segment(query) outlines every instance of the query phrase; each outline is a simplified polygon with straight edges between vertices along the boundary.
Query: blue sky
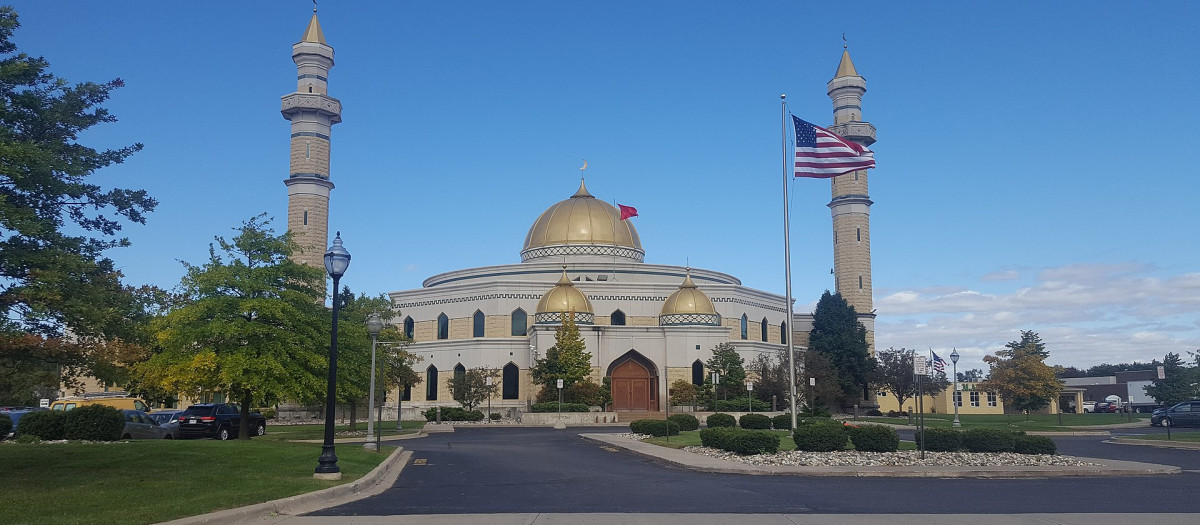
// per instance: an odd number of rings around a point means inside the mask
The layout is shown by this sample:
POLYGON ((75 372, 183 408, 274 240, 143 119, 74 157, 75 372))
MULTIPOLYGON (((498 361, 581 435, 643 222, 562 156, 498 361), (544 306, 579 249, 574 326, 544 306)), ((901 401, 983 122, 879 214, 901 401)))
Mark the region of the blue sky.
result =
MULTIPOLYGON (((1155 358, 1200 348, 1200 288, 1196 156, 1200 44, 1195 32, 1200 6, 1193 2, 856 3, 742 2, 325 2, 318 16, 336 55, 329 93, 343 102, 343 122, 333 130, 331 229, 340 230, 354 260, 343 282, 359 293, 412 289, 431 274, 469 267, 517 262, 525 231, 542 210, 576 190, 581 159, 588 159, 588 188, 601 199, 636 206, 647 262, 698 266, 737 275, 748 286, 783 293, 780 93, 787 93, 791 112, 822 125, 833 117, 825 86, 835 71, 845 32, 857 70, 868 80, 863 115, 878 128, 877 167, 871 174, 873 267, 878 347, 959 349, 964 368, 983 367, 980 359, 1028 329, 1040 332, 1055 364, 1080 366, 1155 358)), ((80 140, 98 148, 144 142, 145 151, 94 176, 101 185, 145 188, 161 202, 146 224, 124 229, 134 246, 110 252, 130 283, 173 287, 184 273, 178 261, 202 262, 211 238, 264 211, 284 230, 289 126, 279 113, 279 97, 296 89, 290 51, 312 15, 310 2, 14 2, 23 23, 14 38, 22 51, 48 58, 53 72, 72 81, 126 80, 107 106, 121 121, 87 132, 80 140)), ((799 311, 810 311, 822 291, 833 285, 828 181, 800 179, 792 182, 793 288, 799 311)))

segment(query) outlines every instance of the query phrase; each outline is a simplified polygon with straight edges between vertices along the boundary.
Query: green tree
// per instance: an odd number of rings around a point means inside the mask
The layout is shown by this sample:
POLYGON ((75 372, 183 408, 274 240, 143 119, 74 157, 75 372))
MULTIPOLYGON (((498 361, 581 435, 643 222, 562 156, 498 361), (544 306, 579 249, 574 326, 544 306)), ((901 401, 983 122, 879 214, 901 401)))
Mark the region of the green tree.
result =
POLYGON ((142 382, 170 391, 199 395, 215 392, 227 392, 231 399, 239 400, 242 412, 240 436, 248 439, 248 411, 255 401, 270 403, 283 398, 315 401, 324 390, 328 366, 329 315, 322 304, 324 275, 322 270, 297 264, 289 258, 295 246, 288 235, 275 235, 263 214, 244 222, 230 242, 219 236, 211 247, 208 262, 200 266, 184 263, 186 273, 181 282, 182 303, 161 318, 158 327, 159 352, 138 366, 142 382))
POLYGON ((773 397, 782 406, 787 406, 790 389, 787 373, 786 349, 777 356, 765 353, 759 353, 750 363, 749 368, 758 378, 753 391, 755 397, 766 402, 771 402, 773 397))
MULTIPOLYGON (((378 367, 384 379, 380 388, 385 389, 385 394, 379 398, 386 399, 386 390, 393 388, 399 389, 399 399, 402 399, 404 390, 422 382, 424 378, 412 367, 424 359, 406 348, 410 342, 403 332, 402 328, 396 325, 386 324, 379 336, 380 345, 378 359, 378 367)), ((397 428, 400 429, 401 416, 397 414, 397 428)))
POLYGON ((719 373, 719 380, 714 390, 714 407, 716 399, 727 399, 731 391, 735 397, 743 390, 746 379, 745 361, 736 350, 733 345, 727 342, 721 342, 712 349, 712 356, 705 364, 710 376, 706 378, 706 383, 711 385, 711 372, 719 373))
POLYGON ((1055 377, 1055 369, 1044 362, 1049 355, 1037 334, 1031 331, 1022 331, 1022 340, 1007 343, 1005 349, 997 351, 994 355, 985 356, 984 361, 992 366, 989 378, 981 384, 982 389, 997 392, 1007 407, 1028 413, 1047 407, 1061 392, 1062 382, 1055 377))
POLYGON ((95 375, 103 381, 118 381, 124 363, 104 361, 114 353, 120 354, 143 343, 136 332, 147 318, 138 309, 137 291, 120 284, 121 274, 104 252, 130 243, 118 234, 126 222, 142 224, 157 204, 144 190, 105 189, 87 179, 102 168, 122 162, 142 147, 139 143, 117 149, 96 150, 78 142, 79 135, 98 124, 117 120, 101 105, 124 83, 119 79, 100 84, 91 82, 72 84, 50 73, 48 60, 19 52, 11 37, 19 25, 17 13, 10 7, 0 7, 0 311, 0 397, 0 402, 27 401, 32 394, 49 398, 57 389, 60 376, 68 386, 78 375, 95 375), (112 371, 119 377, 103 377, 112 371))
POLYGON ((481 366, 468 370, 460 374, 454 374, 448 380, 448 385, 453 399, 458 402, 468 410, 472 410, 477 406, 494 396, 499 386, 500 370, 481 366), (487 384, 487 378, 492 378, 492 385, 487 384))
MULTIPOLYGON (((338 372, 335 397, 339 403, 350 407, 350 431, 357 428, 357 408, 369 396, 371 364, 371 339, 366 327, 367 318, 373 314, 379 315, 385 326, 395 317, 390 300, 384 293, 373 297, 363 294, 355 295, 348 287, 344 287, 340 296, 338 342, 338 372)), ((381 349, 376 344, 377 390, 384 381, 380 366, 381 349)))
POLYGON ((803 369, 799 372, 797 384, 798 396, 805 400, 810 409, 817 407, 830 407, 835 403, 839 403, 844 394, 835 368, 829 356, 821 352, 805 351, 803 355, 803 369), (815 385, 810 385, 810 379, 815 380, 815 385))
POLYGON ((869 382, 875 367, 875 362, 870 353, 866 338, 866 329, 858 320, 856 311, 839 295, 825 291, 819 301, 813 315, 813 328, 810 334, 809 350, 823 353, 828 357, 836 373, 837 380, 843 392, 840 400, 842 405, 858 403, 862 400, 867 399, 869 382))
POLYGON ((699 389, 689 381, 682 379, 678 379, 671 383, 669 391, 669 400, 672 406, 682 406, 691 405, 698 396, 699 389))
MULTIPOLYGON (((915 350, 889 348, 876 353, 877 366, 873 383, 879 390, 887 392, 896 397, 898 403, 902 410, 906 400, 918 396, 918 387, 917 378, 914 372, 914 362, 915 350)), ((921 390, 928 395, 936 395, 947 389, 950 383, 943 374, 922 379, 921 390)))
POLYGON ((563 322, 556 331, 556 344, 547 350, 545 357, 536 360, 535 365, 531 371, 533 381, 549 391, 557 391, 557 380, 561 378, 564 382, 564 390, 573 384, 589 377, 592 371, 591 361, 593 356, 586 350, 586 345, 580 334, 574 319, 574 311, 563 315, 563 322))
POLYGON ((1155 379, 1152 385, 1145 386, 1145 393, 1154 399, 1158 403, 1168 407, 1180 402, 1200 397, 1200 388, 1197 384, 1198 376, 1197 369, 1187 367, 1179 354, 1173 353, 1167 353, 1163 359, 1164 379, 1155 379))

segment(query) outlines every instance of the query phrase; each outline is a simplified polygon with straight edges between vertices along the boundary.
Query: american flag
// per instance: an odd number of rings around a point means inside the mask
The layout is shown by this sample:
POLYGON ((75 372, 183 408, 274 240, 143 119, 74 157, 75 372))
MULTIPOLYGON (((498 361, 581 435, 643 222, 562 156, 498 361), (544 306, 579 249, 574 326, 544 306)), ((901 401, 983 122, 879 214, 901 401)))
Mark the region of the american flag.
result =
POLYGON ((946 362, 935 353, 931 351, 933 358, 933 367, 934 371, 942 375, 945 375, 946 362))
POLYGON ((796 148, 794 174, 796 177, 829 178, 859 170, 874 168, 875 164, 872 152, 863 146, 843 138, 825 129, 800 119, 792 114, 796 135, 796 148))

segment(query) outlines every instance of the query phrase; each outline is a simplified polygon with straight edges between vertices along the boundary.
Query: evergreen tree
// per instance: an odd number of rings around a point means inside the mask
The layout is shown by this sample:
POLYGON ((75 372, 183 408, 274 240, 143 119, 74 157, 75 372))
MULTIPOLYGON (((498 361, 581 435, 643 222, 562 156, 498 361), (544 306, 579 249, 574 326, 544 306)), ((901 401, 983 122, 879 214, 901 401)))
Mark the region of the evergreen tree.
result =
POLYGON ((995 355, 985 356, 983 360, 991 366, 990 378, 983 382, 981 387, 986 390, 997 392, 1007 407, 1016 410, 1029 412, 1039 410, 1048 406, 1061 392, 1062 382, 1055 377, 1055 369, 1044 362, 1049 355, 1037 334, 1031 331, 1023 331, 1021 340, 1008 343, 1004 350, 997 351, 995 355))
POLYGON ((711 373, 716 371, 719 375, 719 382, 714 390, 716 397, 714 404, 717 399, 727 399, 731 392, 736 397, 744 388, 744 384, 747 376, 745 368, 745 361, 732 345, 726 341, 715 346, 712 351, 712 356, 705 364, 710 376, 705 380, 711 389, 711 373))
POLYGON ((1145 393, 1154 399, 1158 403, 1168 407, 1178 403, 1200 397, 1200 386, 1196 382, 1200 378, 1196 368, 1187 367, 1179 354, 1173 353, 1167 353, 1163 360, 1164 374, 1164 379, 1155 379, 1152 385, 1145 386, 1145 393))
POLYGON ((865 327, 858 321, 856 311, 839 295, 825 291, 819 301, 813 315, 813 328, 810 333, 809 350, 825 354, 829 359, 836 374, 838 383, 842 390, 841 400, 843 405, 858 403, 867 398, 869 381, 875 368, 875 362, 869 352, 865 327))
POLYGON ((557 391, 557 379, 563 379, 565 390, 575 383, 587 379, 592 371, 591 359, 592 355, 586 351, 586 345, 574 320, 574 311, 563 314, 563 320, 556 332, 556 344, 547 350, 545 357, 537 360, 531 372, 532 380, 549 391, 557 391))

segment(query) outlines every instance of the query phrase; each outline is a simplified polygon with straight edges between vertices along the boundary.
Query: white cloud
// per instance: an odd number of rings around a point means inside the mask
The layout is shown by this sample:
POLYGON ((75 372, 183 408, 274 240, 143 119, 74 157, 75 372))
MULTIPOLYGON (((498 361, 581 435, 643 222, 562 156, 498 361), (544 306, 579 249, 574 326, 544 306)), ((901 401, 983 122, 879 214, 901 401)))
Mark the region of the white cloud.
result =
MULTIPOLYGON (((1005 292, 985 293, 966 288, 943 285, 921 289, 896 291, 877 300, 876 342, 879 348, 895 347, 947 349, 958 347, 964 369, 982 367, 981 357, 1020 337, 1020 330, 1038 331, 1051 354, 1050 363, 1084 367, 1104 362, 1148 361, 1170 352, 1183 353, 1200 347, 1200 273, 1158 276, 1154 267, 1135 264, 1097 265, 1077 264, 1040 270, 1033 284, 1005 292)), ((987 273, 979 282, 988 282, 994 291, 996 281, 1016 280, 1015 270, 987 273)))

